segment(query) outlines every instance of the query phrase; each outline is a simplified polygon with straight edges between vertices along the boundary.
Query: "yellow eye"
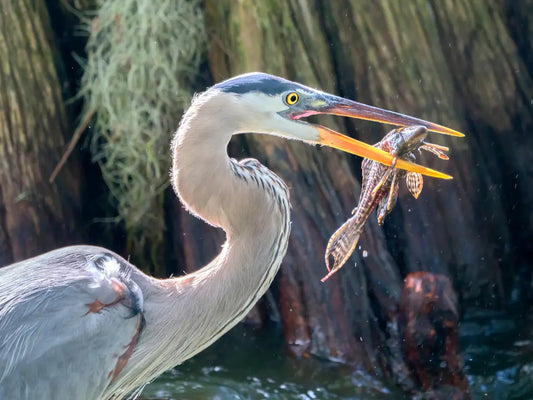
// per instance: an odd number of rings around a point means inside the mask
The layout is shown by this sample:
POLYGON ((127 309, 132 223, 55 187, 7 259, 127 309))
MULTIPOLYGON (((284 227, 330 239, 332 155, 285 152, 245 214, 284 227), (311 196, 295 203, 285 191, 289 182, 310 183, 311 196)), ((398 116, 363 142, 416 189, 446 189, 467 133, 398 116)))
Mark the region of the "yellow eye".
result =
POLYGON ((288 105, 293 105, 297 103, 299 99, 299 97, 298 93, 294 92, 292 92, 288 94, 287 95, 285 99, 285 100, 288 105))

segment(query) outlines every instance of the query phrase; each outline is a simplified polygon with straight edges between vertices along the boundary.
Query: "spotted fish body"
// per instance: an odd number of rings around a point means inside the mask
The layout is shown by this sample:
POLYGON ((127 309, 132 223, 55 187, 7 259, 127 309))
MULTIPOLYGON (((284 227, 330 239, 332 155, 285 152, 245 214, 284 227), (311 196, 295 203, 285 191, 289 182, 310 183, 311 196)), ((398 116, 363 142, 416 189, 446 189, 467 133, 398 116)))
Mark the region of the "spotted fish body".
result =
POLYGON ((447 155, 443 152, 448 151, 446 147, 424 142, 427 135, 427 129, 423 126, 409 126, 392 130, 379 142, 374 146, 395 156, 391 167, 369 159, 364 159, 362 163, 362 186, 358 206, 353 211, 353 215, 333 234, 328 243, 325 256, 326 264, 329 272, 321 281, 326 280, 342 267, 354 251, 366 221, 375 208, 377 211, 378 224, 382 225, 385 216, 389 214, 397 200, 400 180, 405 179, 408 190, 417 199, 423 187, 423 179, 421 174, 410 172, 395 168, 396 159, 415 161, 415 151, 423 149, 436 155, 440 158, 447 160, 447 155))

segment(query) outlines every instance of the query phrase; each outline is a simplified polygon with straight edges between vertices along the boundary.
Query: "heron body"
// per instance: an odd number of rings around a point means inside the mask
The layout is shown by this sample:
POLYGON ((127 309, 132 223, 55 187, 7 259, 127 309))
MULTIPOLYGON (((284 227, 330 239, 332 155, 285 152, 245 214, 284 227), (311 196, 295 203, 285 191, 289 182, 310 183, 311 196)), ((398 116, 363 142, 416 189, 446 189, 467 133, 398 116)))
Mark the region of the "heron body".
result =
MULTIPOLYGON (((377 109, 331 95, 268 74, 254 73, 237 77, 216 85, 195 98, 184 116, 173 141, 172 183, 179 198, 191 213, 226 232, 226 241, 219 255, 207 265, 193 273, 176 278, 161 280, 148 276, 118 255, 106 249, 89 246, 65 247, 0 269, 0 399, 118 399, 132 393, 163 372, 179 364, 207 347, 242 319, 269 287, 286 252, 290 228, 290 210, 288 189, 281 179, 254 159, 238 161, 229 158, 226 149, 232 135, 249 132, 278 135, 286 138, 327 145, 390 164, 393 160, 389 154, 320 126, 299 120, 310 114, 329 113, 405 124, 421 124, 443 133, 454 134, 452 130, 421 120, 377 109), (368 112, 380 113, 370 118, 368 112)), ((396 166, 428 174, 447 176, 414 164, 407 163, 396 166)))
POLYGON ((61 249, 0 269, 0 393, 0 399, 52 399, 75 398, 78 394, 83 393, 79 398, 99 398, 111 376, 120 371, 120 357, 127 354, 130 340, 135 338, 143 325, 143 299, 141 290, 131 278, 132 266, 105 249, 86 246, 80 246, 61 249), (82 367, 88 363, 109 369, 105 374, 100 368, 90 369, 82 367), (85 350, 88 342, 94 349, 106 349, 88 354, 85 350), (109 342, 110 336, 115 336, 116 340, 109 342), (101 308, 105 303, 113 306, 101 308), (20 273, 22 267, 25 274, 20 273))

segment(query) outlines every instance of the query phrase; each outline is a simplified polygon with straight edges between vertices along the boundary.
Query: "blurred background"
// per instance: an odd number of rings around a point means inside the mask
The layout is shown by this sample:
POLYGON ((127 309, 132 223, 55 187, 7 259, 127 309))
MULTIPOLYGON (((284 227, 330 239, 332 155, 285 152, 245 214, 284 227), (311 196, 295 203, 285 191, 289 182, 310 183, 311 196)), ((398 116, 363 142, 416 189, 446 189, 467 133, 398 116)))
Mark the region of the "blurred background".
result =
MULTIPOLYGON (((87 243, 112 249, 149 274, 162 277, 194 271, 213 259, 224 241, 224 233, 193 218, 181 207, 168 183, 170 140, 193 94, 234 75, 260 70, 365 103, 433 121, 467 134, 461 139, 429 134, 428 141, 450 146, 450 162, 422 155, 418 162, 455 176, 451 182, 425 178, 423 194, 415 201, 402 187, 398 203, 381 229, 372 215, 350 263, 324 284, 319 279, 325 275, 324 250, 330 235, 349 217, 359 198, 362 160, 327 148, 317 148, 262 135, 243 135, 233 138, 228 152, 235 158, 254 156, 283 178, 292 190, 292 233, 288 253, 270 290, 242 323, 212 348, 146 388, 146 398, 227 399, 261 399, 458 398, 533 399, 533 267, 533 39, 533 2, 526 0, 415 0, 407 2, 358 0, 327 2, 308 0, 231 1, 205 0, 100 0, 0 0, 0 265, 6 265, 64 245, 87 243), (71 156, 52 182, 48 180, 73 137, 80 137, 71 156), (413 300, 407 283, 409 279, 426 285, 423 298, 413 300)), ((374 123, 326 116, 320 123, 369 143, 377 143, 390 128, 374 123)))

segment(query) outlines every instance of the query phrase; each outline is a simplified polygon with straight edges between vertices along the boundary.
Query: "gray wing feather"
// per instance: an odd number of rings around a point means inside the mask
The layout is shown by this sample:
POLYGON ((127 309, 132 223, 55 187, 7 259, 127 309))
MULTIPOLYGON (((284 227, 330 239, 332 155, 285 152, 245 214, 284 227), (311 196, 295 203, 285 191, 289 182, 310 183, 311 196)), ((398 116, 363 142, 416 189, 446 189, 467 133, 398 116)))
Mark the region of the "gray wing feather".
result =
POLYGON ((118 360, 138 332, 142 319, 142 294, 136 284, 129 279, 129 265, 118 256, 104 249, 86 246, 77 246, 58 250, 0 269, 0 398, 21 399, 57 399, 61 398, 94 399, 98 398, 112 379, 112 373, 118 360), (110 305, 91 310, 90 304, 110 305), (72 379, 72 374, 79 374, 78 379, 72 379))

